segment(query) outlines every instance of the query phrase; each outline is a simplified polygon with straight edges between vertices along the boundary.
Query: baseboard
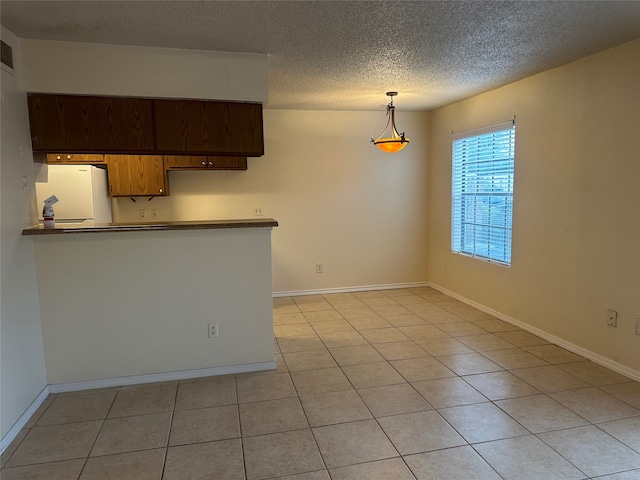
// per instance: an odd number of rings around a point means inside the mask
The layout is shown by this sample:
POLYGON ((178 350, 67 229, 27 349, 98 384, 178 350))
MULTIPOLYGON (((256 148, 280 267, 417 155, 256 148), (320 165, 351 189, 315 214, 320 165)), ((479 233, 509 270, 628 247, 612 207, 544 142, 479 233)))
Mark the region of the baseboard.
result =
POLYGON ((50 393, 59 393, 110 387, 159 382, 181 380, 211 376, 218 376, 223 375, 261 371, 275 369, 277 365, 275 361, 248 364, 217 367, 193 370, 170 372, 111 378, 97 380, 56 384, 49 385, 49 389, 50 393))
POLYGON ((50 393, 60 393, 109 387, 188 379, 231 374, 253 372, 276 369, 276 361, 265 362, 182 371, 121 377, 69 383, 47 385, 3 438, 0 442, 0 455, 9 446, 50 393))
POLYGON ((407 288, 415 288, 429 286, 428 282, 415 282, 413 283, 391 284, 348 287, 344 287, 321 289, 300 290, 290 291, 273 292, 273 297, 299 296, 319 294, 324 294, 347 293, 378 290, 385 290, 407 288))
POLYGON ((20 417, 4 437, 0 441, 0 454, 4 452, 6 449, 17 436, 44 401, 48 396, 50 392, 48 384, 33 401, 24 413, 20 417))
POLYGON ((469 299, 429 281, 428 286, 437 290, 453 298, 506 322, 538 336, 552 343, 562 347, 570 351, 637 381, 640 381, 640 372, 589 350, 574 344, 552 334, 497 311, 469 299))

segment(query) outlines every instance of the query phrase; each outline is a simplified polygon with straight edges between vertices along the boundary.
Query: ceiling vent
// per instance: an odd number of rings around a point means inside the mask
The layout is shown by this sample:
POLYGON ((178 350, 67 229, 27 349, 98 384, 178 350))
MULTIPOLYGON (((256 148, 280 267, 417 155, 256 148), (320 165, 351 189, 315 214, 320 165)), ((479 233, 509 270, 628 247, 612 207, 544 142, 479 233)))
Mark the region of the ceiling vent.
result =
POLYGON ((0 53, 2 68, 12 74, 13 74, 14 70, 14 65, 12 47, 7 44, 4 41, 0 41, 1 45, 0 53))

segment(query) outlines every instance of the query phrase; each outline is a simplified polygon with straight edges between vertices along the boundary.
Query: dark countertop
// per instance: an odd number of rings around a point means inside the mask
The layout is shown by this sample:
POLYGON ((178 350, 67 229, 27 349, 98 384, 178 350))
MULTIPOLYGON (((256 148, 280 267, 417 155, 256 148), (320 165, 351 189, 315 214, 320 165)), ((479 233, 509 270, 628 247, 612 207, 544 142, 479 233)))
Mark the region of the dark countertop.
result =
POLYGON ((150 223, 122 223, 100 224, 92 226, 86 226, 58 225, 54 228, 44 228, 42 225, 30 227, 23 229, 22 235, 39 235, 116 232, 147 231, 187 230, 206 229, 258 228, 267 227, 278 227, 278 222, 271 218, 261 218, 259 219, 241 219, 219 220, 197 221, 185 221, 150 223))

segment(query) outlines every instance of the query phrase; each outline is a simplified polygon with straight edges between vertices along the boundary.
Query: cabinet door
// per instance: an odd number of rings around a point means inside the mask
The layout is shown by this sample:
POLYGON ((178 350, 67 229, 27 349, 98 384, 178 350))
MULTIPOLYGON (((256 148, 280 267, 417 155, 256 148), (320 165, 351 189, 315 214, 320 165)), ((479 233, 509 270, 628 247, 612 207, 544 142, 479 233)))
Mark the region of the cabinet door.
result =
POLYGON ((154 100, 156 144, 158 150, 172 153, 253 156, 260 156, 264 154, 264 147, 262 121, 262 104, 185 100, 154 100))
POLYGON ((172 170, 190 170, 195 169, 218 170, 247 170, 247 157, 225 156, 164 156, 165 169, 172 170))
POLYGON ((83 164, 104 164, 105 162, 103 154, 80 154, 58 153, 46 154, 46 160, 48 164, 62 164, 66 163, 83 164))
POLYGON ((208 156, 207 159, 208 168, 215 170, 247 170, 247 157, 229 156, 208 156))
POLYGON ((164 171, 162 156, 150 155, 105 155, 108 166, 109 187, 111 196, 161 196, 168 195, 165 170, 164 171))
POLYGON ((163 157, 164 161, 165 169, 203 169, 207 168, 207 156, 184 156, 168 155, 163 157))
POLYGON ((71 153, 108 152, 151 152, 154 150, 152 100, 135 98, 73 96, 63 95, 30 94, 28 98, 29 114, 33 151, 52 152, 58 151, 71 153))

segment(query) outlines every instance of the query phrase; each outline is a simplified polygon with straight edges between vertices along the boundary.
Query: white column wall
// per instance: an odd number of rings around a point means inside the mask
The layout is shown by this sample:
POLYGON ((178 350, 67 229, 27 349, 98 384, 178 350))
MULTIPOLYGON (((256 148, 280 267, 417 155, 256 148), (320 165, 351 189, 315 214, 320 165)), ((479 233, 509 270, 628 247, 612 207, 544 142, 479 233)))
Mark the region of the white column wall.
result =
MULTIPOLYGON (((0 437, 4 437, 46 386, 46 378, 38 297, 34 251, 32 240, 21 235, 22 229, 36 222, 35 208, 34 173, 30 140, 26 96, 18 87, 18 78, 3 69, 1 83, 0 202, 1 227, 0 234, 1 268, 0 291, 0 437), (22 188, 23 176, 28 184, 25 192, 22 188)), ((15 75, 19 74, 20 62, 18 39, 3 27, 2 40, 13 48, 15 75)))
POLYGON ((34 239, 36 256, 48 383, 55 384, 92 381, 120 377, 242 365, 274 361, 271 279, 270 228, 129 232, 46 235, 34 239), (219 338, 208 338, 208 323, 219 323, 219 338))

